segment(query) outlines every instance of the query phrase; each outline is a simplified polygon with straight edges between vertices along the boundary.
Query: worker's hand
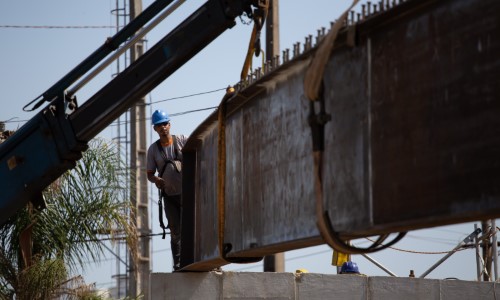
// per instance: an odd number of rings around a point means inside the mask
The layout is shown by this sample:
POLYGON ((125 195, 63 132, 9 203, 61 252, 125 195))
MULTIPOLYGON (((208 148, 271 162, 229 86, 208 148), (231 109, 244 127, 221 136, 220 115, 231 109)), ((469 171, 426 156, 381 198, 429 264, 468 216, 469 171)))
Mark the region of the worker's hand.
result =
POLYGON ((162 178, 158 177, 156 177, 155 184, 158 189, 163 189, 165 186, 165 182, 162 178))

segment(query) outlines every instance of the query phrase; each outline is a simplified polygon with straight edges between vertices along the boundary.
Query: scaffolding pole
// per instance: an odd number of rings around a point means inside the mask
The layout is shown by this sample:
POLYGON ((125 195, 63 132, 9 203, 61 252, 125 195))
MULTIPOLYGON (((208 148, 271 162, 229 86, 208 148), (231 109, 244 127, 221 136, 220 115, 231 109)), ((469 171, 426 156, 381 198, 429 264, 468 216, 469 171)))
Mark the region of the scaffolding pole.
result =
POLYGON ((371 257, 366 254, 361 254, 362 256, 377 266, 388 274, 394 277, 398 277, 397 275, 385 267, 377 261, 371 257))
POLYGON ((442 258, 421 275, 419 278, 424 278, 430 273, 437 267, 452 255, 459 249, 463 247, 466 244, 474 241, 474 238, 477 238, 478 234, 481 233, 481 229, 477 228, 454 248, 450 251, 442 258))

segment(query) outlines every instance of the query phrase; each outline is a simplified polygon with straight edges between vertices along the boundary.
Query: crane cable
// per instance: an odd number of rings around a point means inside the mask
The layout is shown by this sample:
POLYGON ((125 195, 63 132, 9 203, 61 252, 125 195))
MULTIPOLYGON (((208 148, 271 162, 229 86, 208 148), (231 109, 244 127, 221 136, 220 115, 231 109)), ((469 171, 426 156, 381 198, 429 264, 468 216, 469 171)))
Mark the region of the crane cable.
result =
POLYGON ((352 4, 340 17, 335 23, 328 34, 319 46, 306 71, 304 81, 304 94, 310 101, 310 109, 309 122, 312 130, 313 148, 314 174, 314 185, 316 200, 316 208, 317 226, 324 241, 334 249, 340 252, 348 254, 359 254, 375 252, 390 247, 403 238, 406 232, 401 232, 392 240, 384 245, 383 243, 389 236, 389 234, 382 234, 378 238, 372 245, 366 248, 361 248, 349 245, 349 243, 341 239, 339 232, 335 231, 333 227, 330 219, 328 210, 324 208, 323 197, 323 181, 322 174, 324 143, 324 125, 330 120, 331 116, 326 113, 324 99, 322 93, 323 75, 335 41, 348 16, 348 12, 357 4, 359 0, 353 0, 352 4), (320 108, 319 114, 315 114, 315 109, 314 102, 320 102, 320 108))
POLYGON ((225 131, 227 111, 227 103, 232 99, 237 96, 237 93, 233 87, 228 87, 218 109, 218 115, 217 160, 217 199, 218 237, 219 255, 224 261, 232 263, 252 263, 260 261, 264 257, 228 257, 227 255, 232 249, 232 244, 225 241, 225 194, 226 172, 226 148, 225 131))
POLYGON ((226 253, 224 240, 225 224, 225 196, 226 162, 226 151, 225 136, 226 104, 228 99, 232 97, 235 93, 233 88, 228 87, 227 91, 220 104, 218 110, 218 126, 217 149, 217 205, 218 233, 219 255, 224 258, 226 253))
POLYGON ((305 74, 304 81, 304 92, 306 97, 312 101, 317 101, 319 96, 322 80, 326 66, 328 60, 332 51, 335 41, 341 28, 343 27, 344 23, 347 19, 348 13, 360 0, 353 0, 352 4, 344 12, 334 24, 332 28, 325 38, 321 42, 305 74))
POLYGON ((249 43, 247 53, 245 59, 240 76, 241 82, 245 82, 247 76, 249 71, 252 59, 253 53, 257 56, 261 53, 260 36, 261 30, 265 21, 267 17, 269 5, 269 1, 266 0, 259 4, 259 8, 255 11, 253 16, 254 24, 249 43))
MULTIPOLYGON (((218 233, 218 239, 219 253, 221 258, 228 262, 245 263, 256 262, 262 260, 262 257, 227 257, 227 255, 232 249, 232 244, 226 243, 224 238, 225 228, 225 192, 226 170, 226 154, 225 131, 227 108, 227 104, 232 98, 236 97, 237 93, 233 87, 228 87, 224 96, 218 108, 218 124, 217 157, 217 189, 218 233)), ((259 1, 259 7, 253 12, 252 17, 254 21, 254 25, 251 36, 245 60, 241 74, 241 81, 243 82, 249 70, 252 56, 255 53, 260 53, 260 33, 268 12, 269 2, 266 0, 264 1, 259 1)))

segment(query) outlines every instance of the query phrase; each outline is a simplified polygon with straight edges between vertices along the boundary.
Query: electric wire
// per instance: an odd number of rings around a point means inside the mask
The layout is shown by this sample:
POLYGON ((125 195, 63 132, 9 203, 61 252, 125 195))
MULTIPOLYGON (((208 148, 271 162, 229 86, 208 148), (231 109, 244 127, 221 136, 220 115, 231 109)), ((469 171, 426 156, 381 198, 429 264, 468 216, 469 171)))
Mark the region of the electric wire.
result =
MULTIPOLYGON (((188 98, 203 95, 217 92, 227 89, 225 88, 219 88, 221 89, 209 90, 211 91, 202 92, 181 96, 174 97, 156 101, 144 104, 147 106, 158 103, 175 100, 180 99, 188 98)), ((193 113, 217 108, 217 105, 212 107, 208 107, 199 109, 184 111, 176 113, 171 114, 168 116, 173 117, 193 113)), ((18 117, 14 117, 6 121, 0 121, 6 123, 25 123, 30 120, 12 120, 18 117)), ((126 125, 130 123, 130 120, 125 122, 116 122, 108 126, 115 126, 126 125)), ((137 119, 136 122, 144 121, 142 119, 137 119)), ((145 118, 146 121, 150 120, 150 118, 145 118)))
MULTIPOLYGON (((82 262, 86 264, 101 263, 106 262, 113 261, 116 259, 113 255, 113 257, 106 257, 105 255, 105 257, 96 261, 94 260, 87 260, 82 262)), ((157 253, 166 252, 172 250, 169 248, 165 248, 163 249, 152 251, 152 253, 157 253)))
MULTIPOLYGON (((204 111, 218 108, 218 106, 213 106, 215 107, 208 107, 199 109, 191 110, 175 113, 169 114, 169 117, 174 117, 192 113, 204 111)), ((124 121, 118 123, 118 122, 109 125, 110 127, 113 126, 120 126, 127 125, 131 123, 131 121, 124 121)), ((145 121, 143 120, 148 121, 152 119, 148 117, 144 119, 137 119, 136 122, 145 121)))
MULTIPOLYGON (((81 242, 95 242, 110 241, 114 241, 125 240, 128 238, 125 236, 121 236, 117 237, 104 238, 94 239, 88 239, 81 242)), ((145 238, 152 237, 160 235, 163 235, 163 233, 151 233, 153 234, 149 234, 139 235, 136 237, 140 238, 145 238)), ((166 233, 169 234, 169 232, 166 233)))
MULTIPOLYGON (((390 246, 391 249, 404 252, 416 254, 446 254, 450 252, 448 251, 434 252, 425 251, 421 251, 407 250, 394 247, 390 246)), ((299 259, 311 257, 313 256, 323 254, 332 251, 331 249, 327 249, 329 250, 325 250, 312 253, 298 256, 290 258, 285 259, 285 261, 291 261, 299 259)), ((250 267, 239 268, 234 271, 237 271, 251 269, 259 266, 248 266, 250 267)), ((469 247, 464 247, 464 248, 456 250, 455 252, 465 250, 469 247)), ((364 238, 371 242, 375 242, 374 241, 368 238, 364 238)))
MULTIPOLYGON (((404 252, 415 254, 446 254, 450 252, 451 251, 434 252, 424 251, 420 251, 408 250, 397 248, 391 246, 387 248, 399 251, 404 252)), ((330 249, 327 250, 325 250, 307 254, 285 259, 285 262, 290 261, 306 258, 326 253, 333 251, 330 249)), ((233 271, 240 271, 252 269, 260 266, 262 264, 258 264, 260 265, 250 266, 236 269, 233 271)), ((464 248, 456 250, 455 252, 465 250, 469 247, 464 247, 464 248)), ((376 242, 368 238, 364 238, 371 242, 376 242)))
MULTIPOLYGON (((446 254, 450 252, 451 251, 438 251, 434 252, 428 251, 421 251, 409 250, 393 247, 395 246, 388 246, 387 248, 398 251, 403 252, 417 254, 446 254)), ((454 251, 455 252, 461 251, 466 249, 467 248, 462 248, 454 251)), ((372 242, 376 242, 367 237, 364 239, 366 239, 372 242)))
POLYGON ((187 98, 197 96, 213 93, 226 90, 226 88, 218 88, 220 89, 211 90, 209 91, 196 93, 187 95, 174 97, 165 99, 163 100, 153 101, 149 103, 146 103, 143 105, 147 106, 158 103, 175 100, 187 98))
POLYGON ((106 25, 0 25, 0 28, 26 29, 103 29, 116 28, 116 26, 106 25))
POLYGON ((165 249, 161 249, 152 251, 152 253, 157 253, 171 251, 171 248, 163 248, 165 249))
MULTIPOLYGON (((434 237, 429 237, 419 236, 411 234, 409 234, 408 233, 407 238, 412 238, 418 240, 422 240, 427 242, 431 242, 443 244, 448 245, 455 245, 459 242, 458 241, 454 239, 450 239, 434 237)), ((458 233, 460 232, 455 232, 458 233)))
POLYGON ((116 284, 116 281, 111 281, 111 282, 95 283, 96 287, 105 287, 112 286, 116 284))
MULTIPOLYGON (((329 249, 302 255, 297 256, 285 259, 285 261, 292 261, 296 260, 315 256, 330 252, 333 250, 329 249)), ((445 254, 450 251, 435 252, 423 251, 419 251, 400 249, 392 246, 388 248, 395 250, 415 254, 445 254)), ((235 269, 235 271, 241 271, 255 268, 260 266, 261 264, 255 266, 251 266, 235 269)), ((145 237, 156 236, 162 235, 162 233, 155 233, 157 234, 140 235, 139 238, 145 237)), ((165 249, 156 250, 151 252, 156 253, 165 252, 170 250, 170 248, 165 249)), ((98 261, 102 262, 114 260, 114 258, 106 258, 98 261)), ((101 239, 98 239, 98 241, 105 241, 114 240, 111 238, 105 238, 101 239)), ((463 249, 456 250, 456 252, 468 249, 464 247, 463 249)), ((364 238, 371 242, 375 242, 368 238, 364 238)), ((125 237, 121 237, 121 239, 125 239, 125 237)), ((117 239, 119 238, 115 238, 115 240, 117 239)))

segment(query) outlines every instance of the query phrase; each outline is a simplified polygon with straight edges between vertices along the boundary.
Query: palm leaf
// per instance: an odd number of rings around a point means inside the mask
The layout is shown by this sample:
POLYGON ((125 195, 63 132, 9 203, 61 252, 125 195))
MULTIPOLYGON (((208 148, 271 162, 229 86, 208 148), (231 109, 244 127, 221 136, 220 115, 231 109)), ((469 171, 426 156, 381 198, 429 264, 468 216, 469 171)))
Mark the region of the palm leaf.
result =
MULTIPOLYGON (((137 237, 136 228, 129 218, 133 211, 126 196, 127 178, 119 172, 124 169, 124 163, 120 160, 115 147, 103 140, 98 139, 91 142, 88 149, 77 163, 74 169, 66 173, 48 188, 44 193, 48 208, 42 211, 34 211, 28 207, 20 211, 0 228, 0 298, 12 298, 13 290, 19 299, 26 297, 42 298, 51 293, 78 267, 84 269, 87 261, 98 261, 103 257, 104 247, 101 241, 103 232, 113 236, 125 236, 130 249, 136 249, 137 237), (29 237, 32 243, 33 265, 25 266, 21 255, 19 239, 20 233, 32 223, 33 232, 29 237), (37 287, 40 289, 23 293, 23 289, 37 287), (46 276, 37 276, 45 271, 46 276)), ((133 251, 132 258, 137 255, 133 251)))

